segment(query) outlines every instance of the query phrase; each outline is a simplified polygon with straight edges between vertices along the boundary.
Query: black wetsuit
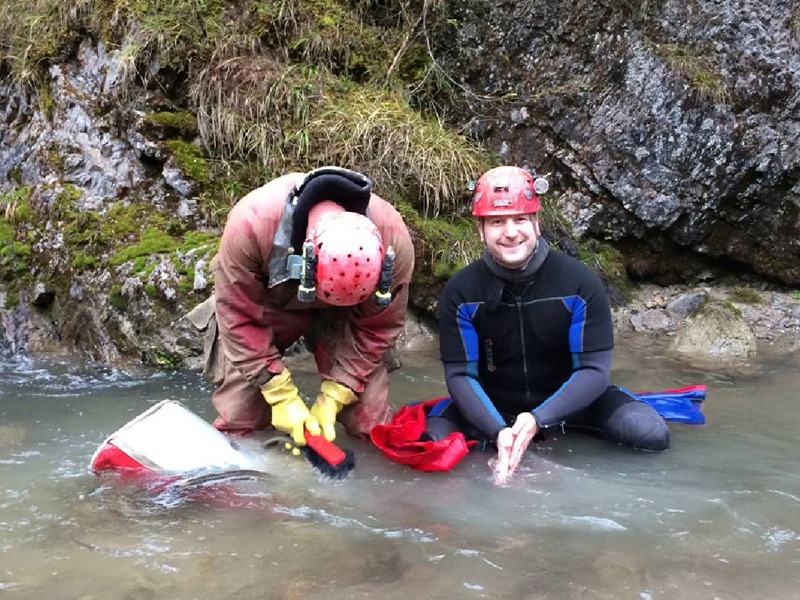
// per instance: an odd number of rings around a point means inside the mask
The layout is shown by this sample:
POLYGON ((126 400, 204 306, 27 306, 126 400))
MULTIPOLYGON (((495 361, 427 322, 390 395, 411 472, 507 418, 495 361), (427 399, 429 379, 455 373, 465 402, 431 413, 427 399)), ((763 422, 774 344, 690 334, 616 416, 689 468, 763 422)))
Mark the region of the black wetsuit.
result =
POLYGON ((647 450, 661 451, 669 447, 669 429, 656 411, 625 391, 609 384, 613 339, 613 325, 606 291, 597 275, 583 263, 560 252, 550 251, 544 239, 540 239, 536 252, 525 269, 512 270, 499 266, 487 253, 451 278, 440 299, 440 351, 452 404, 443 403, 430 414, 428 433, 436 439, 455 427, 494 442, 500 430, 510 425, 519 413, 531 411, 543 431, 556 425, 580 428, 605 439, 647 450))

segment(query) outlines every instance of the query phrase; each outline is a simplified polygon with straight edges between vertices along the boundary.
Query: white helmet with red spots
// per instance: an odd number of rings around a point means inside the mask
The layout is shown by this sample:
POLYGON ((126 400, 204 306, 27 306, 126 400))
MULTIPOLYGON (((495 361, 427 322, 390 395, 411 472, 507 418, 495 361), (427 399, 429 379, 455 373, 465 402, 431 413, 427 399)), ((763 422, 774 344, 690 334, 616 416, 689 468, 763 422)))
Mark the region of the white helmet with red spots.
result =
POLYGON ((323 202, 310 211, 306 242, 312 242, 315 259, 315 277, 316 297, 324 303, 337 306, 351 306, 361 303, 374 293, 380 280, 385 251, 381 236, 375 224, 365 216, 357 213, 344 211, 341 207, 331 202, 323 202))

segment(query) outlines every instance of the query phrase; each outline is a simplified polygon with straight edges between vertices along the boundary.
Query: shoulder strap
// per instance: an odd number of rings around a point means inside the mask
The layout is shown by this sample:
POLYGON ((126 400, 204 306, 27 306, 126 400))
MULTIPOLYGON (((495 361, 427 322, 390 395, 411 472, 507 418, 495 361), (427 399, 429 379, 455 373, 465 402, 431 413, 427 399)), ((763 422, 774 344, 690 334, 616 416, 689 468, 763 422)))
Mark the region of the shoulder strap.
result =
POLYGON ((345 210, 365 215, 372 191, 372 181, 360 173, 343 168, 329 166, 319 168, 309 172, 290 194, 289 203, 293 205, 291 245, 295 253, 299 253, 305 238, 310 209, 321 201, 330 200, 342 206, 345 210))

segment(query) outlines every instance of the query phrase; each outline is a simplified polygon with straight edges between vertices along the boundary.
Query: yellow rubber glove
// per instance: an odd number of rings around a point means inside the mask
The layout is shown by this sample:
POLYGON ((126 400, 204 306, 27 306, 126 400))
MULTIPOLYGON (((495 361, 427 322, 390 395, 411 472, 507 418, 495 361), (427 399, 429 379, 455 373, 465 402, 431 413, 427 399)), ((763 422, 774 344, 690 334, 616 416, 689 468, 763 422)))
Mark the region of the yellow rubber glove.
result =
POLYGON ((320 428, 316 418, 310 415, 309 410, 300 396, 298 389, 292 380, 289 370, 285 368, 282 372, 274 376, 260 388, 264 399, 272 406, 272 425, 277 429, 290 435, 295 443, 300 446, 305 445, 305 434, 304 429, 308 429, 311 434, 320 435, 320 428))
POLYGON ((335 429, 336 417, 343 407, 349 405, 357 400, 357 395, 349 388, 332 380, 325 380, 321 385, 321 390, 310 412, 316 419, 326 440, 332 441, 336 438, 335 429))

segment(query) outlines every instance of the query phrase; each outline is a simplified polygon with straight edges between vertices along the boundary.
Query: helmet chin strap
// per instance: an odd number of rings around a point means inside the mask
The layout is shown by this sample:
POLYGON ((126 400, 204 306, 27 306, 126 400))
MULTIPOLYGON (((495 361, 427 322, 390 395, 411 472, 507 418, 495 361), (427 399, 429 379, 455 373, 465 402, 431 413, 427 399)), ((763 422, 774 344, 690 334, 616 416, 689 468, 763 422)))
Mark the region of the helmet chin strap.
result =
POLYGON ((302 264, 300 274, 300 282, 297 293, 299 301, 307 303, 313 302, 316 298, 316 287, 315 282, 317 261, 313 242, 311 240, 304 242, 302 249, 302 264))
POLYGON ((393 281, 393 273, 395 254, 392 245, 387 248, 382 264, 380 279, 376 290, 373 297, 376 305, 382 308, 386 307, 391 303, 392 295, 390 291, 391 285, 393 281))
MULTIPOLYGON (((299 302, 310 303, 316 301, 316 282, 315 284, 317 260, 314 243, 309 240, 303 243, 302 254, 302 263, 299 277, 300 281, 297 294, 299 302)), ((392 295, 390 291, 393 280, 393 274, 395 255, 394 247, 388 246, 382 264, 380 278, 376 289, 373 295, 373 301, 379 308, 384 308, 391 303, 392 295)))

